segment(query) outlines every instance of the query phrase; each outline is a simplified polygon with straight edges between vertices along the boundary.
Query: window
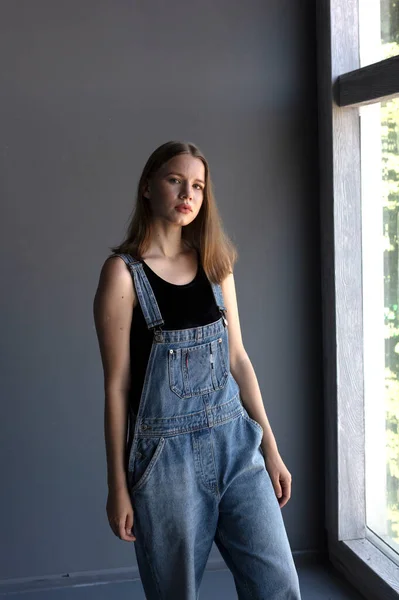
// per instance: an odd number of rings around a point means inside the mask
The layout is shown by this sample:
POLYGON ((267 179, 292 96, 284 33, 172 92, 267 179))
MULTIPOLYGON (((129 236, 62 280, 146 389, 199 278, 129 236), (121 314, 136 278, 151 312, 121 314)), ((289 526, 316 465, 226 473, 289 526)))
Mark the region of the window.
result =
POLYGON ((367 599, 398 600, 399 596, 399 0, 321 0, 317 5, 319 121, 323 307, 326 438, 326 525, 330 559, 367 599))
MULTIPOLYGON (((360 135, 363 299, 363 334, 364 372, 366 525, 399 556, 399 310, 399 257, 398 253, 399 219, 399 96, 359 107, 360 135)), ((399 55, 399 0, 361 0, 359 9, 359 58, 361 67, 399 55)))

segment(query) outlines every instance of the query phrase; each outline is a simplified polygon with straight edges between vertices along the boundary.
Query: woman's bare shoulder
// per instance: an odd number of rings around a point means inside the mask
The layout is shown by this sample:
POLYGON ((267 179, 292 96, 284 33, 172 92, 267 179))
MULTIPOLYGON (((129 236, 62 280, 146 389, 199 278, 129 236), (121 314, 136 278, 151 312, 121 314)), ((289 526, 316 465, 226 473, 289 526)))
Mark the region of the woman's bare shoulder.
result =
POLYGON ((104 370, 104 384, 107 389, 121 389, 128 390, 130 385, 130 373, 129 369, 130 359, 129 343, 133 311, 134 288, 129 270, 123 260, 119 256, 119 260, 112 256, 106 259, 101 269, 98 285, 95 295, 93 305, 94 318, 104 370))
POLYGON ((137 303, 133 280, 132 276, 129 269, 123 259, 116 255, 111 255, 106 259, 101 268, 98 285, 96 292, 95 299, 97 299, 97 303, 105 303, 114 306, 116 310, 120 310, 124 308, 134 307, 137 303))

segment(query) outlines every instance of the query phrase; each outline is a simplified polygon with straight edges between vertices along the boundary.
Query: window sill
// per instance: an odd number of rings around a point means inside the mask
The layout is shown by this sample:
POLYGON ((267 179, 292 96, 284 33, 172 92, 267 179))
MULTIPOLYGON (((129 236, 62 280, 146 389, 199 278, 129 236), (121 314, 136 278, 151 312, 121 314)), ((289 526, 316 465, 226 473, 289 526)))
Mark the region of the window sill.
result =
POLYGON ((368 529, 366 538, 343 541, 330 542, 330 559, 332 563, 351 583, 361 593, 369 600, 399 600, 399 574, 398 555, 368 529))

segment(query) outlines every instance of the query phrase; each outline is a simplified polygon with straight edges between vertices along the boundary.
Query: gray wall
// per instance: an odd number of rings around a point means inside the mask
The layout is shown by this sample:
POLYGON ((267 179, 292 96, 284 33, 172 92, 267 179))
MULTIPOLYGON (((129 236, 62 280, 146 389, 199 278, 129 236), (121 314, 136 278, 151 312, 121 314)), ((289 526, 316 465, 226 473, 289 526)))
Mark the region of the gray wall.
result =
POLYGON ((2 475, 0 523, 0 580, 110 569, 135 565, 134 547, 114 537, 106 519, 106 477, 103 432, 103 385, 101 364, 92 314, 92 303, 101 267, 111 245, 121 241, 129 217, 138 177, 151 150, 171 138, 196 142, 209 159, 221 215, 240 253, 235 275, 244 344, 253 363, 280 451, 293 477, 292 499, 282 510, 293 551, 315 549, 323 546, 322 398, 321 393, 317 143, 314 2, 297 3, 287 0, 216 0, 156 2, 105 1, 3 0, 0 7, 1 139, 2 254, 1 367, 2 410, 0 468, 2 475))

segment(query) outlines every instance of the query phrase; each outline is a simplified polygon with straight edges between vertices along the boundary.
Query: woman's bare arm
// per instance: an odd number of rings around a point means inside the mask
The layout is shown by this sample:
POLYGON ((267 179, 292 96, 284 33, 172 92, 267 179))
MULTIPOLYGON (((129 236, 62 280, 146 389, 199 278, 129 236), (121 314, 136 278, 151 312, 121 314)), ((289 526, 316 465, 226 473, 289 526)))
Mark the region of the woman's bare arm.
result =
POLYGON ((108 487, 113 490, 125 488, 127 484, 124 458, 127 432, 128 396, 130 385, 130 331, 135 293, 131 275, 123 260, 118 257, 109 257, 105 262, 102 268, 93 304, 93 312, 103 367, 105 400, 104 411, 104 428, 107 463, 107 475, 108 487))

